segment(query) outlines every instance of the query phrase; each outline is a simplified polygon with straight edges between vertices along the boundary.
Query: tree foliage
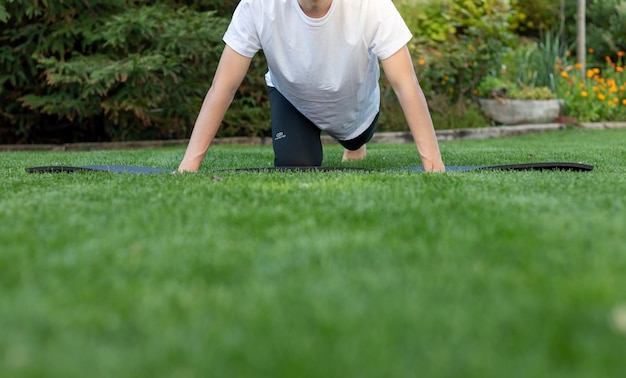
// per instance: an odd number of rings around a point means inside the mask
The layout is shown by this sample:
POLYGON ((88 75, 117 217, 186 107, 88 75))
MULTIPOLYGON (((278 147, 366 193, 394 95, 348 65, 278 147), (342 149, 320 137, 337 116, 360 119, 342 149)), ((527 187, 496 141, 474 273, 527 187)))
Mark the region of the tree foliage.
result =
POLYGON ((555 30, 559 27, 560 21, 560 1, 530 0, 516 0, 512 3, 515 10, 515 15, 512 21, 512 28, 519 34, 528 37, 539 37, 547 30, 555 30))
POLYGON ((0 115, 0 130, 3 142, 35 142, 55 135, 64 140, 95 140, 185 137, 198 109, 201 100, 209 85, 222 47, 221 39, 228 19, 218 17, 211 11, 194 11, 184 6, 173 7, 165 2, 152 2, 112 0, 67 0, 63 1, 39 0, 5 0, 0 16, 5 15, 0 34, 0 63, 3 68, 0 78, 0 99, 3 105, 0 115))
MULTIPOLYGON (((510 25, 515 13, 509 0, 435 0, 423 2, 411 0, 398 1, 398 7, 414 34, 414 38, 409 47, 415 60, 416 71, 422 87, 425 91, 436 128, 459 128, 459 119, 472 121, 468 127, 486 124, 485 120, 475 116, 481 112, 476 112, 471 100, 474 91, 481 78, 498 70, 501 64, 501 57, 507 47, 512 45, 516 37, 510 25)), ((396 114, 400 115, 393 120, 397 128, 406 128, 399 111, 392 98, 394 94, 383 84, 386 90, 381 120, 385 121, 396 114)))
MULTIPOLYGON (((616 57, 617 52, 622 51, 626 51, 626 0, 588 0, 587 13, 587 46, 592 48, 592 57, 595 61, 604 63, 605 57, 616 57)), ((571 35, 575 32, 571 30, 571 35)))

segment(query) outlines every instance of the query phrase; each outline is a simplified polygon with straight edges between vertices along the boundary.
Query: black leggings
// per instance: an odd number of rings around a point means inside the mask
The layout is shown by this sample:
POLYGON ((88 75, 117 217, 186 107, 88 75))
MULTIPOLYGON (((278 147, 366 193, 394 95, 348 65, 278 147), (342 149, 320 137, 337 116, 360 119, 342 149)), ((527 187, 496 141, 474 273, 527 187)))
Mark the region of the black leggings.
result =
MULTIPOLYGON (((278 167, 307 166, 321 166, 323 158, 323 151, 320 136, 322 131, 302 114, 277 90, 273 87, 268 87, 270 105, 273 146, 275 157, 274 165, 278 167)), ((365 132, 356 138, 346 141, 337 141, 348 150, 357 150, 371 139, 376 129, 378 114, 365 132)))

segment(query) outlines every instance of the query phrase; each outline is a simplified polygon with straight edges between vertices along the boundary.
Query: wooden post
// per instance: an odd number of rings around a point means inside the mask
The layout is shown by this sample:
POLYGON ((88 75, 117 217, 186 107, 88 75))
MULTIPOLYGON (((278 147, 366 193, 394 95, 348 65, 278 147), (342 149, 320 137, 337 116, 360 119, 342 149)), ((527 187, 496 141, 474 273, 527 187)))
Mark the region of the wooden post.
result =
POLYGON ((560 23, 559 30, 559 38, 562 46, 566 46, 565 25, 566 25, 565 21, 565 0, 560 0, 560 10, 559 19, 560 23))
POLYGON ((578 0, 577 5, 577 62, 581 65, 582 77, 585 77, 586 69, 586 56, 587 52, 586 41, 586 0, 578 0))

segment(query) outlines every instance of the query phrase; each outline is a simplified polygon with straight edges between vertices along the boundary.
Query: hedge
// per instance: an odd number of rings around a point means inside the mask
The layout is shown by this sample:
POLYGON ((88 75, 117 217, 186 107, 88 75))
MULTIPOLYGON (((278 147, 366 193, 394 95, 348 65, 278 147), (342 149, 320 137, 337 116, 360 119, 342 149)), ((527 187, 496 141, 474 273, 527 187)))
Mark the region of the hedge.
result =
MULTIPOLYGON (((203 98, 210 84, 223 44, 221 38, 238 0, 89 0, 3 0, 0 8, 0 143, 38 143, 185 138, 189 135, 203 98)), ((486 122, 475 105, 473 94, 481 79, 498 71, 504 54, 516 46, 520 36, 533 39, 547 30, 559 29, 558 3, 539 0, 395 0, 415 36, 410 45, 418 77, 427 96, 436 128, 483 126, 486 122)), ((219 132, 219 136, 252 136, 267 135, 269 127, 268 100, 263 76, 267 68, 262 53, 253 59, 249 74, 240 88, 219 132)), ((606 55, 626 49, 626 0, 588 0, 589 43, 594 49, 593 58, 603 62, 606 55)), ((394 94, 382 79, 383 110, 380 122, 382 130, 405 130, 406 125, 394 94)), ((566 0, 566 26, 561 35, 569 43, 576 37, 572 25, 577 0, 566 0)))

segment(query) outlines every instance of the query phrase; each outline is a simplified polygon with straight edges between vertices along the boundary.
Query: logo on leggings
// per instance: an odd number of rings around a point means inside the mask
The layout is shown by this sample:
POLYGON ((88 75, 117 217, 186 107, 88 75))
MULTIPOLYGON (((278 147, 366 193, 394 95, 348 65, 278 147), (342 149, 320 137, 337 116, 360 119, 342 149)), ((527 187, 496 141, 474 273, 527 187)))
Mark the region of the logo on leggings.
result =
POLYGON ((287 137, 287 136, 283 131, 279 131, 281 132, 276 133, 274 140, 278 141, 279 140, 287 137))

